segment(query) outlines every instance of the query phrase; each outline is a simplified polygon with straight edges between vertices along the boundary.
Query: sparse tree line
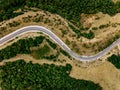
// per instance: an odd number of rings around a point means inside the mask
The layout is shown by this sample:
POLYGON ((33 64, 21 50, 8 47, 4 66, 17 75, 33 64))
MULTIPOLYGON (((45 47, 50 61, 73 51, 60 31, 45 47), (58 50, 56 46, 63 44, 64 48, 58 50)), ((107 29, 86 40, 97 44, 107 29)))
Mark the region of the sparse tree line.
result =
POLYGON ((110 26, 114 27, 118 27, 116 26, 120 25, 120 23, 110 23, 112 24, 108 23, 107 24, 103 24, 98 27, 92 27, 92 30, 104 29, 110 27, 110 26))
POLYGON ((94 36, 94 32, 90 31, 88 32, 90 33, 81 33, 81 31, 75 28, 73 25, 69 24, 70 27, 73 31, 74 32, 77 34, 77 38, 80 38, 82 36, 86 38, 90 39, 94 38, 95 34, 94 36))
POLYGON ((70 64, 66 64, 66 66, 57 66, 53 64, 49 65, 50 64, 42 64, 44 65, 37 64, 33 64, 31 61, 27 63, 23 60, 18 60, 14 62, 6 62, 5 65, 1 66, 0 67, 0 73, 1 77, 0 78, 1 80, 0 85, 2 89, 3 90, 36 90, 74 90, 102 90, 102 87, 98 85, 100 84, 95 84, 94 82, 80 79, 76 79, 69 76, 70 72, 71 72, 72 66, 70 64))

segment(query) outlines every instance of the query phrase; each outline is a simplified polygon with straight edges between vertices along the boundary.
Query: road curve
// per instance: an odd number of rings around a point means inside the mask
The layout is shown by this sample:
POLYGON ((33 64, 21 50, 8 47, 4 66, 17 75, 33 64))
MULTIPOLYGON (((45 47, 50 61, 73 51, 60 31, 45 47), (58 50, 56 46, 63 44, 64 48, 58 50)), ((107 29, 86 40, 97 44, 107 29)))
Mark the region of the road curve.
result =
POLYGON ((46 34, 58 44, 59 44, 59 46, 65 50, 67 52, 74 58, 81 61, 91 61, 99 59, 101 57, 109 52, 109 51, 120 43, 120 38, 113 43, 108 47, 102 51, 96 54, 97 55, 87 56, 81 56, 73 52, 63 41, 50 30, 44 27, 35 25, 31 25, 33 26, 27 26, 19 29, 5 36, 0 39, 0 46, 6 43, 16 37, 27 32, 44 32, 42 33, 46 34))

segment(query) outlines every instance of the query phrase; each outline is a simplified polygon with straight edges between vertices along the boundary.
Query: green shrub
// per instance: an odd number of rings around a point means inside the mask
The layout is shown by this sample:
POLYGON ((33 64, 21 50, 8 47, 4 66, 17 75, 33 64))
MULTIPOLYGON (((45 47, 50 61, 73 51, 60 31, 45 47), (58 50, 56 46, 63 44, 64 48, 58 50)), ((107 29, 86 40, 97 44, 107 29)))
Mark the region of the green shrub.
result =
POLYGON ((81 36, 86 37, 84 38, 90 39, 94 38, 94 32, 90 31, 89 33, 82 33, 81 36))
POLYGON ((60 48, 60 52, 64 55, 71 59, 71 56, 69 55, 70 54, 60 48))
POLYGON ((6 29, 6 27, 1 27, 0 29, 1 31, 5 31, 6 29))
POLYGON ((112 56, 108 58, 108 61, 112 63, 116 68, 120 69, 120 55, 116 56, 118 55, 113 54, 112 56))
POLYGON ((40 22, 40 18, 37 18, 33 19, 33 22, 37 22, 35 23, 40 22))
POLYGON ((19 25, 20 25, 20 23, 15 21, 11 22, 13 23, 9 23, 7 24, 11 27, 15 27, 19 25))
POLYGON ((54 49, 58 48, 57 47, 57 45, 52 42, 48 39, 46 39, 46 40, 50 46, 54 49))
POLYGON ((44 38, 43 36, 39 36, 34 39, 31 38, 27 39, 21 39, 14 43, 10 46, 8 46, 5 48, 0 50, 0 61, 5 60, 3 59, 8 59, 17 55, 18 54, 30 54, 31 53, 30 48, 30 47, 34 47, 37 46, 42 43, 42 42, 44 38))
POLYGON ((108 24, 104 24, 106 25, 101 25, 100 24, 99 29, 103 29, 109 27, 111 25, 108 24))
POLYGON ((92 30, 98 30, 98 28, 96 27, 92 27, 92 30))

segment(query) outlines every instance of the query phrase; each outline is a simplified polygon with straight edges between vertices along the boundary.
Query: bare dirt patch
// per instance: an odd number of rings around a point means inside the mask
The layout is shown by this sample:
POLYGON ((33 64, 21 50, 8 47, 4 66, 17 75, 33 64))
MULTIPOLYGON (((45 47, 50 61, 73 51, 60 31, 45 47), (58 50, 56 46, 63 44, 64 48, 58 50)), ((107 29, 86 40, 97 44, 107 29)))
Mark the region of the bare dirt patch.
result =
POLYGON ((112 0, 114 3, 115 1, 115 3, 120 1, 120 0, 112 0))
POLYGON ((79 79, 91 80, 97 83, 101 83, 100 84, 103 88, 103 90, 119 90, 120 88, 119 84, 120 82, 120 71, 115 68, 112 64, 106 61, 106 62, 102 64, 95 67, 84 68, 80 68, 75 66, 73 66, 73 69, 70 75, 71 76, 76 78, 79 79))

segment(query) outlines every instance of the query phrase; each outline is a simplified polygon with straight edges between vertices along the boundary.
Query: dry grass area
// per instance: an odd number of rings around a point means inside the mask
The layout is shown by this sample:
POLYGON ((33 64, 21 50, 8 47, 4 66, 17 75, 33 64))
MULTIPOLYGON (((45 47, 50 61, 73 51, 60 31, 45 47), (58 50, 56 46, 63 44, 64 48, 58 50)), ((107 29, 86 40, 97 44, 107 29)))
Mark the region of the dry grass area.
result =
MULTIPOLYGON (((109 38, 109 36, 113 35, 113 36, 117 34, 115 33, 120 31, 120 13, 119 13, 114 16, 109 16, 108 14, 104 14, 100 12, 101 13, 94 14, 90 16, 92 17, 87 18, 85 23, 88 22, 86 23, 91 24, 90 29, 90 31, 93 27, 97 27, 98 29, 99 30, 94 30, 95 36, 95 38, 90 40, 87 40, 87 41, 92 43, 93 41, 97 41, 101 40, 105 41, 103 39, 107 38, 105 39, 109 38), (107 25, 108 23, 108 26, 103 28, 99 29, 100 25, 107 25), (97 17, 97 19, 94 18, 97 17)), ((83 24, 84 26, 84 23, 83 24)))
POLYGON ((120 90, 120 84, 119 86, 120 80, 120 70, 118 70, 110 63, 106 61, 106 62, 103 63, 97 66, 93 67, 83 68, 78 68, 80 67, 73 66, 73 69, 70 75, 71 76, 76 78, 79 79, 91 80, 95 82, 100 84, 103 88, 103 90, 120 90))
MULTIPOLYGON (((95 38, 94 38, 90 40, 89 40, 85 38, 81 38, 82 42, 86 42, 85 43, 84 45, 88 48, 90 48, 88 49, 92 48, 93 52, 97 53, 97 52, 102 50, 103 48, 107 47, 107 46, 110 41, 111 40, 115 41, 112 39, 115 38, 115 37, 120 35, 120 13, 119 13, 114 16, 110 16, 106 14, 104 14, 100 12, 100 13, 95 14, 91 15, 92 14, 88 15, 84 14, 86 15, 83 15, 89 17, 85 19, 87 20, 84 20, 83 25, 86 25, 84 26, 89 25, 90 27, 90 29, 88 31, 91 30, 95 33, 95 38), (95 27, 98 29, 96 30, 91 29, 93 28, 95 27), (106 27, 100 28, 102 25, 106 27)), ((82 32, 86 32, 86 31, 82 31, 82 32)))
POLYGON ((120 0, 112 0, 114 3, 115 1, 115 3, 120 1, 120 0))

